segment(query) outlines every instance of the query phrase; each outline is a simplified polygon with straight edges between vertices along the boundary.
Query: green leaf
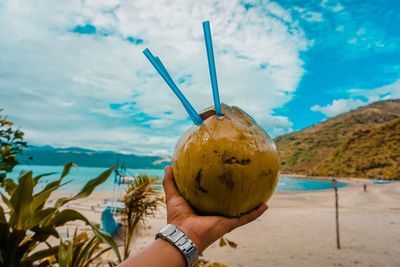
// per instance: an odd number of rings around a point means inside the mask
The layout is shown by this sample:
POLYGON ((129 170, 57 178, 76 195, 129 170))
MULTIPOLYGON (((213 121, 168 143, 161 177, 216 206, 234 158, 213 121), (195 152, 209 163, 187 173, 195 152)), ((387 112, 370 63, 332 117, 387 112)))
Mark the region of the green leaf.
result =
POLYGON ((40 179, 44 177, 50 176, 56 174, 56 172, 49 172, 51 173, 47 173, 36 176, 33 178, 33 182, 34 186, 36 186, 40 179))
POLYGON ((111 248, 112 250, 112 247, 108 247, 104 249, 99 252, 94 256, 92 258, 88 263, 88 264, 92 263, 95 259, 100 259, 101 255, 110 250, 111 248))
MULTIPOLYGON (((82 266, 82 267, 86 266, 90 263, 90 259, 95 251, 99 246, 99 241, 96 235, 88 241, 84 243, 75 258, 75 265, 82 266)), ((111 247, 108 248, 111 249, 111 247)))
POLYGON ((17 186, 13 180, 9 179, 5 179, 3 182, 3 185, 6 192, 10 195, 12 195, 12 194, 16 188, 17 186))
POLYGON ((95 188, 107 180, 110 175, 115 169, 115 167, 114 167, 105 171, 96 178, 93 179, 87 182, 86 184, 77 195, 76 195, 70 200, 76 200, 82 198, 87 197, 92 193, 95 188))
POLYGON ((117 246, 112 236, 107 233, 102 231, 97 227, 93 224, 88 221, 86 217, 85 217, 80 213, 74 210, 68 209, 66 209, 62 211, 52 219, 51 223, 55 225, 56 226, 60 226, 65 224, 66 222, 74 220, 81 220, 85 222, 92 227, 92 229, 100 241, 111 246, 119 261, 120 263, 121 261, 121 257, 117 246))
MULTIPOLYGON (((59 187, 64 185, 68 183, 68 182, 61 184, 62 180, 67 176, 70 170, 73 166, 77 166, 72 163, 67 163, 64 167, 63 171, 60 177, 56 180, 47 184, 45 188, 40 192, 34 196, 34 201, 33 199, 32 207, 33 211, 34 211, 43 207, 46 201, 50 196, 52 192, 58 189, 59 187)), ((59 208, 60 206, 55 205, 59 208)), ((69 198, 64 198, 67 199, 69 198)))
POLYGON ((57 190, 60 186, 61 179, 56 181, 54 181, 46 185, 46 187, 40 192, 33 197, 32 205, 32 209, 34 212, 38 209, 44 208, 43 207, 44 205, 47 200, 50 196, 53 191, 57 190))
POLYGON ((61 226, 70 221, 79 220, 86 222, 87 224, 91 224, 90 223, 87 218, 77 211, 76 210, 68 209, 64 209, 53 217, 49 224, 55 225, 57 228, 57 226, 61 226))
POLYGON ((65 242, 60 243, 58 254, 58 259, 59 267, 70 267, 73 259, 73 243, 69 241, 65 241, 65 242))
POLYGON ((53 246, 53 247, 43 250, 41 250, 32 254, 25 258, 23 262, 31 263, 42 259, 47 257, 56 255, 58 253, 59 247, 60 246, 53 246))
POLYGON ((60 181, 62 179, 69 174, 71 168, 73 167, 77 167, 74 163, 70 162, 68 163, 67 163, 64 167, 63 171, 60 177, 60 181))
POLYGON ((31 203, 33 199, 32 192, 33 194, 33 186, 32 171, 24 173, 22 176, 20 176, 18 185, 11 197, 10 201, 13 207, 13 211, 10 214, 10 225, 18 229, 24 229, 25 225, 32 214, 31 203))
POLYGON ((121 256, 119 252, 118 247, 111 235, 103 231, 91 224, 92 226, 92 228, 96 235, 102 242, 107 244, 111 246, 114 252, 118 259, 119 264, 121 261, 121 256))
POLYGON ((71 198, 62 198, 58 199, 55 206, 60 207, 68 202, 86 197, 87 197, 92 193, 95 188, 106 181, 110 175, 115 169, 117 167, 114 167, 107 170, 102 173, 97 177, 87 182, 84 187, 80 190, 80 192, 71 198))
POLYGON ((7 222, 4 211, 1 205, 0 206, 0 224, 7 224, 7 222))
POLYGON ((33 230, 35 233, 34 237, 33 237, 36 242, 44 242, 51 236, 56 237, 54 238, 59 238, 59 233, 57 232, 55 227, 51 225, 46 225, 39 227, 37 226, 32 228, 32 232, 33 230))
POLYGON ((42 222, 46 220, 51 216, 57 211, 57 208, 55 208, 51 207, 51 208, 42 209, 38 211, 34 212, 33 216, 32 217, 29 222, 28 227, 31 228, 32 228, 38 225, 41 225, 42 222))

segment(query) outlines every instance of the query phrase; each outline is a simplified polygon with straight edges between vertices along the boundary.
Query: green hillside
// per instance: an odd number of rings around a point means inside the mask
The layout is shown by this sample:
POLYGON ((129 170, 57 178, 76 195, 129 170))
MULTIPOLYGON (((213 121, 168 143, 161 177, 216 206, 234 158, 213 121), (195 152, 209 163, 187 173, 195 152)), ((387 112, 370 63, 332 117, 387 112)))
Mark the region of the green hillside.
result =
POLYGON ((280 153, 282 166, 282 173, 292 173, 319 176, 331 176, 354 177, 400 179, 400 100, 388 100, 374 103, 343 114, 312 126, 303 130, 278 137, 276 141, 280 153))
POLYGON ((49 146, 30 146, 25 152, 22 158, 20 158, 21 162, 25 164, 39 165, 62 166, 69 162, 73 162, 79 166, 86 167, 110 167, 117 164, 122 164, 128 168, 146 169, 151 168, 163 168, 171 163, 169 158, 157 156, 141 156, 133 154, 124 154, 108 151, 97 151, 75 147, 65 148, 56 148, 49 146), (27 158, 31 156, 31 160, 27 158))

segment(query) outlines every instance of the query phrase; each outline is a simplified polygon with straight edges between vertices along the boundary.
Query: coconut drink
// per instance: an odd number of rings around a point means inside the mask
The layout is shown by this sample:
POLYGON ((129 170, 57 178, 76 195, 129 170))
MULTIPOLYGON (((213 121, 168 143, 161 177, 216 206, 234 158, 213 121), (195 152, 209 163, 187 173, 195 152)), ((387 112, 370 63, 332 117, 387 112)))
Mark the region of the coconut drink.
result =
POLYGON ((267 202, 272 195, 277 185, 279 173, 279 158, 274 142, 266 132, 245 112, 238 107, 225 105, 220 103, 209 23, 205 21, 203 27, 214 102, 214 106, 207 109, 199 115, 176 85, 159 58, 154 56, 147 48, 143 52, 181 102, 195 125, 186 132, 178 141, 172 160, 172 164, 175 181, 179 192, 198 213, 209 215, 220 215, 230 217, 237 217, 257 207, 261 204, 267 202))
POLYGON ((274 143, 265 131, 247 114, 239 108, 222 105, 222 116, 213 115, 206 118, 201 125, 192 127, 179 140, 172 159, 174 177, 179 191, 182 195, 191 205, 196 210, 202 214, 216 214, 231 217, 239 216, 266 202, 271 196, 278 182, 279 165, 278 154, 274 143))

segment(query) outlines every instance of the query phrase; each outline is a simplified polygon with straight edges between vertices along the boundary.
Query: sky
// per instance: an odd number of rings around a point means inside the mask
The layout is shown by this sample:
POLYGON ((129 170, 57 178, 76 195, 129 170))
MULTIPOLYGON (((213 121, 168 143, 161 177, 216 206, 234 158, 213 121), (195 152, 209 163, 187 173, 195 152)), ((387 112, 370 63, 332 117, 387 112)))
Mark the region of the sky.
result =
POLYGON ((42 0, 34 1, 4 0, 0 3, 0 107, 5 115, 25 132, 27 141, 34 145, 50 145, 60 147, 80 147, 146 155, 171 155, 180 136, 193 125, 181 104, 142 53, 146 47, 160 57, 173 79, 198 112, 213 104, 202 26, 203 21, 210 20, 221 102, 243 108, 273 137, 299 130, 342 113, 378 100, 400 98, 400 2, 392 0, 370 1, 339 1, 329 0, 307 1, 260 1, 228 0, 224 1, 104 0, 42 0))

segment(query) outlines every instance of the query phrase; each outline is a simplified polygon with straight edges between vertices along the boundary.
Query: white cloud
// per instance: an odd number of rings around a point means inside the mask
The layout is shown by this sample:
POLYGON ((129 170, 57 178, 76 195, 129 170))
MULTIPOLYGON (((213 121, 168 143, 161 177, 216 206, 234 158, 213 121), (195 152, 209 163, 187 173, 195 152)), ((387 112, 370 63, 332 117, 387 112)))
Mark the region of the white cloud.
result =
POLYGON ((291 122, 286 118, 273 115, 273 110, 290 101, 304 72, 300 53, 308 48, 308 42, 301 28, 292 19, 290 14, 274 2, 264 1, 247 10, 234 1, 150 1, 82 1, 78 0, 29 2, 17 1, 4 1, 0 6, 0 25, 8 25, 0 28, 0 105, 11 118, 26 131, 28 140, 35 144, 48 144, 60 146, 79 146, 97 149, 105 149, 146 154, 170 154, 178 138, 190 125, 187 115, 174 95, 157 74, 142 53, 143 48, 148 47, 161 58, 175 80, 190 75, 190 82, 179 86, 198 111, 213 104, 201 25, 202 20, 210 19, 211 24, 221 98, 223 102, 239 106, 248 112, 272 134, 282 133, 291 129, 291 122), (96 26, 101 35, 84 35, 70 32, 75 26, 89 24, 96 26), (139 45, 133 45, 127 41, 127 37, 140 38, 145 42, 139 45), (112 103, 121 103, 121 109, 110 109, 112 103))
POLYGON ((351 97, 347 99, 336 99, 332 101, 332 103, 325 106, 315 105, 311 107, 311 111, 320 112, 328 117, 332 117, 351 110, 368 104, 376 101, 390 99, 395 99, 400 98, 400 78, 393 83, 376 88, 370 89, 353 89, 347 90, 351 97))
POLYGON ((322 0, 320 4, 320 6, 329 10, 336 13, 339 12, 341 12, 344 8, 344 6, 339 2, 334 3, 336 4, 331 3, 330 4, 328 0, 322 0))
POLYGON ((388 99, 396 99, 400 98, 400 78, 394 82, 390 84, 375 88, 371 89, 350 89, 349 92, 352 96, 357 97, 363 97, 368 99, 368 102, 371 102, 379 100, 388 99))
POLYGON ((324 115, 328 117, 332 117, 348 111, 356 108, 365 104, 366 103, 362 101, 357 99, 336 99, 338 100, 333 100, 333 102, 332 103, 325 106, 315 105, 311 107, 311 110, 316 112, 320 112, 324 114, 324 115))
POLYGON ((334 12, 339 12, 343 10, 344 9, 343 5, 342 5, 339 3, 331 7, 331 10, 334 12))
POLYGON ((301 17, 304 19, 309 22, 321 22, 323 21, 323 17, 322 13, 312 11, 308 11, 304 13, 303 13, 301 17))
POLYGON ((305 8, 298 7, 294 7, 293 10, 294 10, 300 14, 300 18, 308 22, 322 22, 323 20, 323 14, 319 12, 312 11, 305 8))

